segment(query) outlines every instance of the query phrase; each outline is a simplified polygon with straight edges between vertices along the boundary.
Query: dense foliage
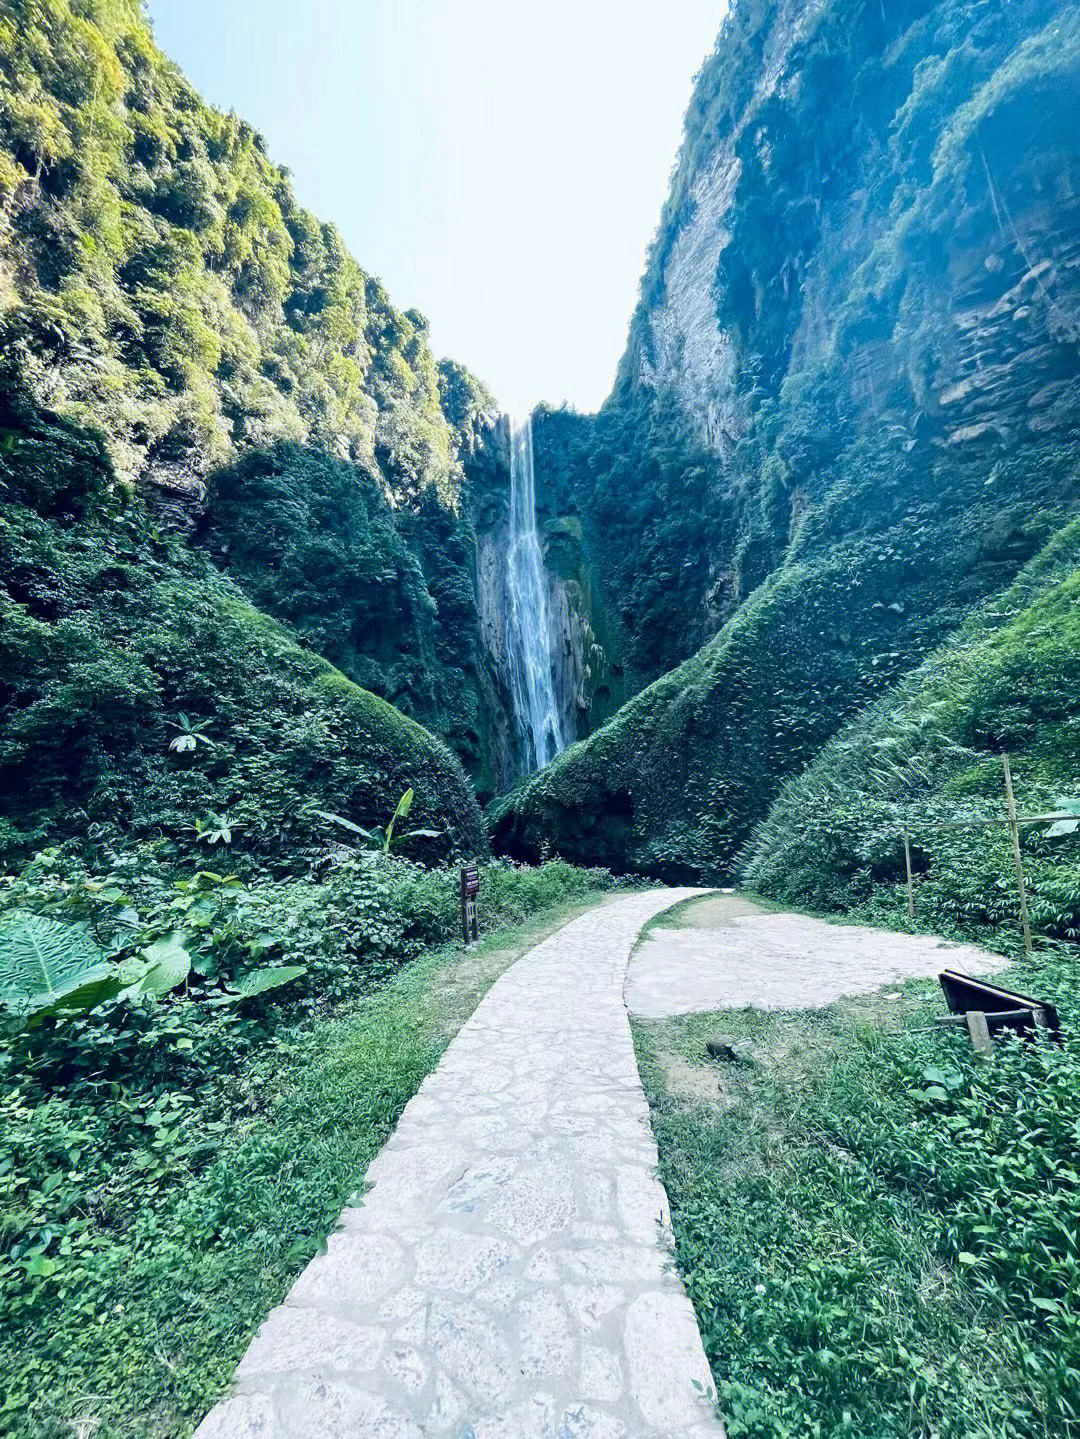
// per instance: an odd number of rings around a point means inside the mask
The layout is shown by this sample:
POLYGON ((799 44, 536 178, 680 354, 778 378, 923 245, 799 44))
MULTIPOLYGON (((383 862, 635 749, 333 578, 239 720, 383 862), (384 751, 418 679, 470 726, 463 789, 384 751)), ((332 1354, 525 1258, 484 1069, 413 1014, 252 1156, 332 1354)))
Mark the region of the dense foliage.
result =
MULTIPOLYGON (((318 879, 277 882, 256 874, 246 881, 210 870, 178 872, 125 850, 97 874, 51 850, 0 884, 0 992, 12 919, 28 914, 92 939, 116 963, 160 954, 163 940, 179 935, 192 964, 189 981, 163 994, 114 994, 88 1012, 26 1024, 19 1004, 0 1008, 0 1300, 6 1320, 0 1333, 0 1432, 45 1438, 89 1422, 101 1436, 184 1435, 220 1393, 257 1325, 324 1239, 411 1095, 480 995, 481 966, 446 1015, 439 1009, 440 960, 423 952, 454 939, 459 921, 457 870, 429 870, 378 853, 341 860, 318 879), (256 993, 241 977, 254 971, 277 975, 303 968, 288 985, 256 993)), ((499 863, 482 866, 481 924, 485 935, 611 888, 610 876, 555 863, 530 871, 499 863)))
MULTIPOLYGON (((1005 815, 1002 756, 1009 753, 1021 815, 1048 814, 1074 802, 1080 769, 1080 745, 1074 700, 1080 680, 1080 521, 1067 526, 1004 594, 975 613, 951 642, 824 748, 804 772, 788 783, 753 838, 744 867, 750 884, 775 898, 828 909, 866 906, 884 918, 902 913, 904 865, 899 832, 909 830, 917 884, 917 919, 926 924, 1016 925, 1019 905, 1006 826, 938 831, 935 823, 1005 815)), ((1080 855, 1073 832, 1053 834, 1046 824, 1022 829, 1025 875, 1035 928, 1060 939, 1080 939, 1080 855)))
POLYGON ((303 644, 329 660, 351 679, 439 733, 476 775, 484 763, 483 669, 474 576, 475 537, 467 513, 446 507, 431 489, 410 509, 394 510, 382 489, 351 464, 315 449, 282 443, 270 451, 248 451, 236 463, 212 475, 198 536, 215 564, 237 582, 258 608, 290 623, 303 644))
POLYGON ((240 851, 281 855, 311 840, 313 804, 368 823, 384 820, 408 785, 418 790, 418 813, 444 836, 428 853, 484 847, 473 794, 456 760, 438 740, 298 644, 286 629, 260 612, 200 554, 156 529, 142 506, 113 491, 110 464, 99 443, 68 422, 42 415, 18 393, 0 402, 5 444, 0 467, 6 498, 0 520, 0 842, 7 850, 24 850, 47 839, 157 838, 170 854, 184 853, 185 836, 211 813, 231 815, 240 851), (194 717, 206 733, 192 748, 176 749, 170 741, 194 717))
POLYGON ((587 740, 494 809, 496 841, 513 854, 535 855, 546 842, 562 853, 664 874, 727 874, 783 781, 803 768, 838 727, 944 641, 974 603, 1001 591, 1077 509, 1077 404, 1080 398, 1075 251, 1079 158, 1071 110, 1080 80, 1080 33, 1073 10, 1050 1, 768 4, 733 5, 716 50, 699 78, 680 159, 615 393, 596 421, 555 414, 537 421, 538 487, 554 517, 576 517, 595 562, 592 608, 607 620, 609 663, 623 668, 628 689, 669 670, 587 740), (713 631, 716 636, 678 669, 670 662, 713 631))
POLYGON ((487 756, 484 664, 475 609, 474 542, 463 488, 465 463, 478 452, 494 411, 490 396, 461 366, 433 360, 423 316, 394 309, 379 283, 356 266, 336 232, 297 206, 286 174, 267 158, 261 138, 242 121, 207 107, 156 47, 137 0, 19 0, 0 21, 0 344, 5 358, 4 389, 19 385, 44 414, 102 434, 112 473, 104 472, 92 438, 38 479, 57 493, 42 518, 62 528, 66 512, 61 491, 86 464, 97 473, 97 489, 147 507, 160 528, 204 544, 260 609, 295 625, 300 640, 352 679, 439 733, 483 783, 487 756))
POLYGON ((638 1027, 638 1042, 672 1210, 680 1266, 698 1315, 731 1439, 828 1438, 845 1434, 952 1439, 1037 1439, 1080 1435, 1080 1259, 1075 1106, 1080 1080, 1073 959, 1060 956, 1009 980, 1057 1002, 1066 1026, 1065 1044, 1000 1042, 992 1065, 975 1057, 965 1034, 924 1031, 939 1003, 923 984, 903 1002, 904 1020, 885 1001, 843 1003, 819 1014, 724 1014, 723 1028, 752 1036, 757 1063, 724 1072, 726 1105, 681 1094, 665 1078, 665 1050, 699 1065, 714 1015, 638 1027))
POLYGON ((105 428, 119 474, 184 489, 229 458, 239 444, 262 448, 282 440, 316 444, 376 472, 379 466, 397 493, 418 492, 431 483, 447 492, 455 483, 453 435, 440 410, 438 378, 421 315, 395 311, 378 282, 358 268, 335 233, 297 205, 285 172, 268 160, 261 137, 239 118, 212 110, 155 46, 138 0, 15 0, 0 23, 0 240, 0 317, 4 351, 18 355, 50 404, 105 428))

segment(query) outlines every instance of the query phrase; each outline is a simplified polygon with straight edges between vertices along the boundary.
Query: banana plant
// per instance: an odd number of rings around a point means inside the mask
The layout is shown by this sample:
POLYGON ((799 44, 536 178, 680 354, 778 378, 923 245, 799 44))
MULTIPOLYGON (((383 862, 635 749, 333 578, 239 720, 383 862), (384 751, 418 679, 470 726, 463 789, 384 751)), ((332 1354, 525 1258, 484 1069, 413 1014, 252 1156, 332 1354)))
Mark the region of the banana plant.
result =
POLYGON ((203 721, 192 720, 185 714, 181 712, 175 721, 168 721, 171 727, 179 731, 169 742, 169 750, 178 753, 193 752, 201 744, 212 749, 213 743, 202 729, 203 721))
POLYGON ((313 814, 336 824, 366 841, 368 845, 388 854, 395 845, 403 844, 411 839, 441 837, 441 831, 424 828, 418 828, 395 834, 395 827, 399 819, 406 819, 414 801, 414 790, 410 787, 402 795, 386 828, 378 826, 369 829, 358 825, 341 815, 321 809, 314 809, 313 814))

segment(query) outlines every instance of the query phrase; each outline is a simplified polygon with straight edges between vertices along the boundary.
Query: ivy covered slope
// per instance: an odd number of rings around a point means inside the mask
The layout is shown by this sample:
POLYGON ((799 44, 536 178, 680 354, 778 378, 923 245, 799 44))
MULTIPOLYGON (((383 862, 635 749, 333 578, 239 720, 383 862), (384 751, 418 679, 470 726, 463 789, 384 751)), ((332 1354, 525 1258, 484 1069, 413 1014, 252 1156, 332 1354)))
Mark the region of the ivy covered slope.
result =
POLYGON ((950 638, 975 606, 1002 591, 1076 511, 1080 492, 1080 250, 1080 136, 1073 119, 1080 82, 1080 24, 1074 7, 1047 0, 910 0, 884 7, 872 0, 757 3, 736 3, 697 82, 684 142, 614 394, 597 421, 578 423, 563 489, 611 554, 606 600, 640 673, 669 664, 677 646, 716 630, 701 650, 636 695, 603 728, 494 808, 496 842, 514 854, 537 854, 547 839, 562 854, 671 875, 729 873, 784 780, 804 769, 836 731, 950 638), (649 563, 637 564, 627 526, 646 528, 649 563), (657 434, 667 435, 663 466, 653 463, 657 434))
MULTIPOLYGON (((756 834, 747 858, 748 877, 755 887, 784 900, 830 909, 868 903, 900 913, 904 905, 904 862, 898 831, 909 829, 920 914, 970 925, 990 925, 1019 918, 1012 857, 1006 827, 935 831, 934 822, 1005 814, 1002 754, 1009 754, 1019 810, 1026 815, 1077 810, 1080 740, 1076 696, 1080 689, 1080 524, 1078 519, 1063 530, 1005 593, 974 614, 951 641, 827 745, 805 772, 787 783, 756 834)), ((1071 941, 1080 936, 1080 863, 1068 820, 1056 836, 1044 825, 1021 831, 1032 922, 1042 931, 1071 941)))
POLYGON ((432 726, 474 769, 481 764, 483 717, 469 523, 461 500, 462 460, 480 441, 489 399, 459 366, 434 364, 423 316, 399 312, 347 254, 337 234, 296 205, 286 174, 268 160, 260 137, 237 117, 210 110, 158 50, 136 0, 17 0, 0 15, 0 497, 2 797, 8 843, 37 843, 52 833, 191 822, 205 806, 228 807, 250 833, 296 828, 306 800, 384 822, 408 782, 416 783, 420 808, 473 845, 480 839, 474 803, 456 758, 405 715, 432 726), (181 713, 203 723, 214 749, 168 751, 181 713))
POLYGON ((262 613, 199 552, 160 532, 141 504, 123 498, 101 441, 69 422, 40 412, 29 398, 0 388, 0 477, 4 502, 0 520, 0 850, 11 857, 51 841, 132 839, 157 842, 166 858, 183 834, 212 815, 227 815, 241 848, 273 860, 305 846, 321 823, 313 809, 326 808, 363 823, 385 822, 408 786, 417 791, 413 817, 443 835, 425 842, 431 856, 486 844, 473 792, 457 759, 440 740, 300 645, 281 623, 262 613))

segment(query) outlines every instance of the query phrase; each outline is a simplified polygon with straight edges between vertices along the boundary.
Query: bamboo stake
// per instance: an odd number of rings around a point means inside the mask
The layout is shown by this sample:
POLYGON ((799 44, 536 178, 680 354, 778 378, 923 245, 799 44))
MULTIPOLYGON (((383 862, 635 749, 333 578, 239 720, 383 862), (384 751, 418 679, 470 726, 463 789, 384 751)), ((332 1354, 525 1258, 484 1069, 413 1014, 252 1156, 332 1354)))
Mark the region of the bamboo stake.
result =
POLYGON ((1008 755, 1002 755, 1008 812, 1008 819, 1016 877, 1020 901, 1020 909, 1025 951, 1026 955, 1030 957, 1032 953, 1032 942, 1019 836, 1017 813, 1012 783, 1010 763, 1008 755))
POLYGON ((914 917, 914 899, 910 847, 908 834, 904 830, 903 837, 903 842, 906 872, 907 905, 907 911, 910 919, 914 917))

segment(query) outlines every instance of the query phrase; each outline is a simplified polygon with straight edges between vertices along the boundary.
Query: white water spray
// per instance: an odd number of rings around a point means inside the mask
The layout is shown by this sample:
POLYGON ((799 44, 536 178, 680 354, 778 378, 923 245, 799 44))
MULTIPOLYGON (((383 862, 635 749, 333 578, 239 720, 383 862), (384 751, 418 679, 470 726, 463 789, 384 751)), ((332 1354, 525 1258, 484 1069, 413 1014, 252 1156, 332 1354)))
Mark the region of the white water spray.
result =
POLYGON ((536 522, 531 417, 522 422, 510 420, 510 503, 507 587, 509 600, 507 647, 512 702, 525 753, 526 770, 541 769, 565 746, 554 694, 551 643, 548 619, 546 583, 536 522))

